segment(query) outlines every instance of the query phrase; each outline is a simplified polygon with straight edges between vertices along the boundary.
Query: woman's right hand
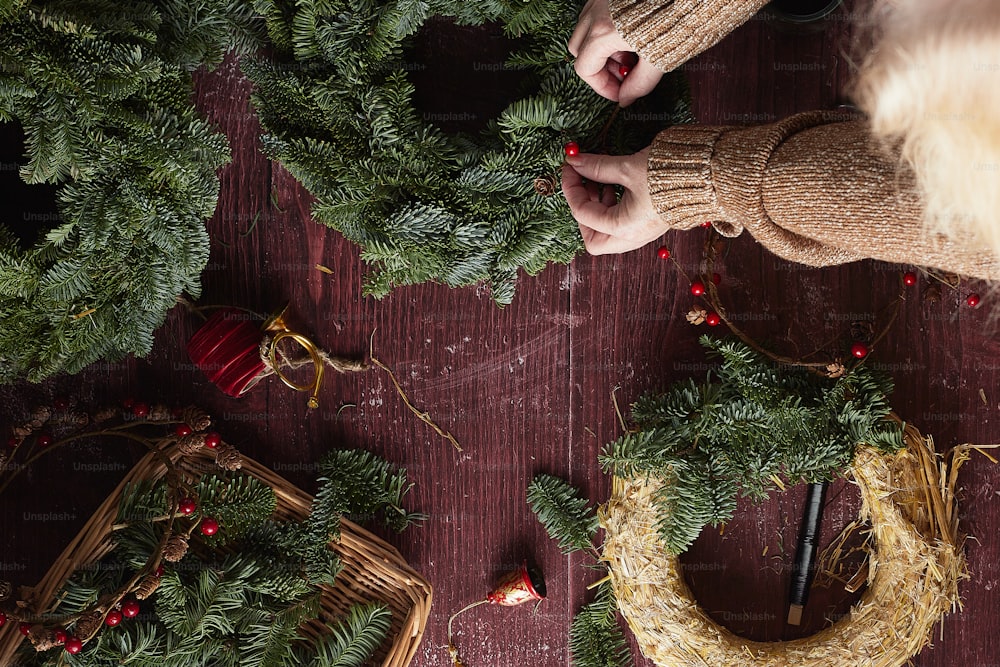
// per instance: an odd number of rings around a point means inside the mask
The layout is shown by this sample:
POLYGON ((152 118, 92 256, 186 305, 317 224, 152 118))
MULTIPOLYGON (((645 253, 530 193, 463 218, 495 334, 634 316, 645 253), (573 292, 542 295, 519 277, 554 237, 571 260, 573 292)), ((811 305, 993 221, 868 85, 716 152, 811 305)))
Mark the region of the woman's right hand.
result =
POLYGON ((578 23, 568 44, 569 52, 576 58, 575 67, 576 73, 601 96, 617 102, 624 107, 652 91, 664 74, 646 60, 636 55, 617 30, 610 15, 608 0, 589 0, 581 12, 578 23), (620 74, 623 66, 627 68, 627 75, 620 74))

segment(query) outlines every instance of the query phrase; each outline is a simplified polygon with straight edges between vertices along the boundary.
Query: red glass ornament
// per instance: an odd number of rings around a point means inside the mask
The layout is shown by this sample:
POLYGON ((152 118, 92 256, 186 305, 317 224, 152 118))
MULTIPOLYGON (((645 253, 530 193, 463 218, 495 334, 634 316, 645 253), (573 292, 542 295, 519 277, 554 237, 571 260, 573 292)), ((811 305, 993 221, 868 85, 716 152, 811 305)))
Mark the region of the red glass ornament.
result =
POLYGON ((906 272, 903 277, 903 281, 906 286, 912 286, 916 284, 917 280, 917 274, 914 272, 906 272))
POLYGON ((247 319, 246 313, 232 308, 218 309, 194 335, 188 343, 187 352, 192 360, 211 382, 229 396, 238 397, 250 390, 261 378, 266 366, 260 355, 259 348, 263 335, 259 328, 247 319))
POLYGON ((149 407, 147 403, 141 402, 136 402, 132 407, 132 414, 137 417, 142 418, 148 416, 149 412, 149 407))
POLYGON ((705 286, 701 281, 696 281, 691 284, 690 289, 691 294, 695 296, 702 296, 705 292, 705 286))
POLYGON ((669 248, 666 246, 660 246, 657 251, 657 255, 660 259, 665 260, 669 259, 671 255, 669 248))
POLYGON ((220 444, 222 440, 220 434, 216 432, 210 432, 205 435, 204 442, 205 446, 212 449, 216 448, 220 444))
POLYGON ((64 644, 67 640, 68 636, 66 632, 61 629, 59 629, 54 632, 54 638, 56 642, 60 644, 64 644))
POLYGON ((721 320, 720 316, 716 313, 713 312, 708 314, 705 319, 705 322, 710 326, 716 326, 720 324, 721 320))
POLYGON ((197 507, 196 501, 188 496, 179 501, 178 509, 182 515, 191 515, 196 511, 197 507))
POLYGON ((122 621, 123 617, 123 612, 116 610, 110 610, 105 618, 105 624, 112 627, 119 625, 122 621))
POLYGON ((122 606, 121 613, 126 618, 135 618, 140 612, 140 606, 138 602, 134 600, 127 600, 122 606))
POLYGON ((206 518, 201 522, 200 529, 203 535, 210 536, 216 534, 219 528, 219 525, 217 521, 211 518, 206 518))
POLYGON ((64 647, 65 651, 71 654, 77 654, 81 652, 83 647, 83 644, 81 640, 75 637, 68 637, 65 642, 64 647))
POLYGON ((41 447, 46 447, 52 444, 53 440, 52 435, 46 432, 41 432, 37 437, 37 444, 41 447))
POLYGON ((564 145, 564 151, 567 156, 572 157, 579 155, 580 150, 578 144, 574 141, 570 141, 564 145))
POLYGON ((980 302, 980 296, 975 293, 970 293, 966 299, 967 306, 974 308, 978 306, 980 302))
POLYGON ((179 437, 185 437, 189 435, 193 432, 192 428, 186 424, 178 424, 175 428, 175 434, 179 437))
POLYGON ((869 349, 865 343, 857 342, 852 345, 851 350, 851 354, 855 357, 860 359, 865 357, 869 354, 869 349))

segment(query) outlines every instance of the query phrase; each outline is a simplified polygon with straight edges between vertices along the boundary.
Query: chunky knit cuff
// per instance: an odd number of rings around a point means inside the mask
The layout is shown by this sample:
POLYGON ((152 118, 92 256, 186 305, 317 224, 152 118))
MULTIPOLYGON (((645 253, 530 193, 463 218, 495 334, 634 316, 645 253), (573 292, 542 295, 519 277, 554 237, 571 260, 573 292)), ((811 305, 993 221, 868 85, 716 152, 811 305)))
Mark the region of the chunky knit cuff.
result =
POLYGON ((733 30, 745 22, 766 4, 768 0, 609 0, 611 16, 619 32, 641 57, 663 71, 671 71, 691 58, 714 45, 733 30))
POLYGON ((662 219, 675 229, 686 229, 695 227, 704 222, 722 219, 723 215, 717 198, 712 176, 711 161, 715 144, 726 128, 691 125, 678 125, 662 132, 654 139, 648 158, 648 176, 649 190, 654 207, 662 219))

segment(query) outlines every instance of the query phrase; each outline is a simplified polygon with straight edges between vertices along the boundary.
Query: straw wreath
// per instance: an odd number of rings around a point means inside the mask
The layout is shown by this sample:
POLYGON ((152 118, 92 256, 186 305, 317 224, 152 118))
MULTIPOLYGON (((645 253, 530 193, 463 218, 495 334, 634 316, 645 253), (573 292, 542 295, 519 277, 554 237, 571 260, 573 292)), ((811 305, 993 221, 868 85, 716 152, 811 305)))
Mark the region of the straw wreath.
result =
POLYGON ((936 456, 933 441, 908 424, 903 431, 906 448, 893 455, 883 455, 868 447, 860 447, 850 470, 863 500, 859 520, 870 524, 873 544, 869 554, 868 587, 846 617, 810 637, 784 642, 756 642, 739 637, 715 622, 698 604, 686 584, 677 558, 666 554, 656 529, 657 511, 653 501, 659 485, 655 479, 615 479, 611 500, 602 508, 601 521, 606 533, 603 557, 608 563, 618 603, 644 654, 659 666, 795 667, 899 667, 929 643, 934 625, 959 603, 958 582, 967 577, 955 495, 958 471, 972 446, 955 447, 945 460, 936 456))

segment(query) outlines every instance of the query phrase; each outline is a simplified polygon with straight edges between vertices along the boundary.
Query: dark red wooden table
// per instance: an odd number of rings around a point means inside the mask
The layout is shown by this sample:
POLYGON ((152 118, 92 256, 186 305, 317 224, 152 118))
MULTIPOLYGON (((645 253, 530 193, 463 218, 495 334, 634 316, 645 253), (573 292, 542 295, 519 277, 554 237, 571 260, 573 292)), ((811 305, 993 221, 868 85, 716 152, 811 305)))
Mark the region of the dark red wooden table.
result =
MULTIPOLYGON (((524 487, 540 471, 566 477, 596 500, 606 499, 610 486, 595 460, 601 447, 620 434, 610 394, 615 388, 623 407, 641 394, 705 370, 696 330, 683 317, 692 304, 683 275, 648 249, 614 257, 581 257, 569 266, 552 266, 536 278, 522 278, 514 305, 499 310, 482 289, 451 290, 432 285, 400 289, 381 302, 360 295, 363 266, 356 249, 336 233, 310 221, 308 196, 287 173, 257 152, 258 125, 248 103, 249 88, 236 63, 228 61, 216 71, 199 76, 198 103, 229 137, 234 160, 223 172, 220 205, 211 223, 212 257, 204 276, 203 303, 236 304, 265 312, 291 300, 305 332, 334 354, 363 356, 373 332, 375 355, 394 369, 412 400, 462 443, 461 454, 407 411, 384 372, 328 377, 317 412, 307 410, 305 398, 272 379, 239 401, 225 397, 191 366, 183 348, 199 321, 178 307, 172 312, 148 359, 98 364, 78 376, 0 389, 6 419, 19 419, 30 406, 63 394, 93 406, 131 396, 171 403, 197 402, 215 414, 220 429, 243 450, 308 489, 315 488, 307 466, 332 447, 366 447, 406 467, 414 484, 410 505, 430 515, 424 527, 387 537, 435 587, 433 613, 414 667, 447 666, 446 623, 449 613, 484 595, 496 577, 530 557, 547 575, 549 597, 535 609, 479 607, 456 622, 457 638, 468 666, 568 665, 567 630, 595 575, 579 568, 579 558, 562 556, 527 508, 524 487)), ((927 281, 909 290, 895 327, 869 362, 892 373, 898 386, 892 402, 900 415, 934 436, 941 449, 960 443, 998 441, 1000 345, 989 317, 993 299, 974 311, 963 303, 966 286, 927 300, 927 281)), ((790 35, 756 19, 686 66, 693 87, 696 117, 703 123, 741 124, 766 122, 812 108, 832 109, 845 100, 852 26, 843 8, 820 34, 790 35)), ((785 263, 743 237, 727 245, 721 265, 721 295, 746 331, 790 355, 810 350, 814 342, 841 336, 853 321, 871 321, 898 291, 901 267, 869 262, 821 271, 785 263)), ((787 585, 805 487, 798 487, 757 507, 743 505, 723 534, 708 529, 684 559, 697 598, 720 622, 755 639, 776 640, 792 636, 784 624, 787 585)), ((42 461, 0 498, 0 578, 33 584, 139 453, 86 448, 42 461)), ((961 586, 965 610, 946 619, 930 648, 913 661, 918 666, 999 665, 1000 522, 995 500, 1000 488, 1000 468, 979 457, 962 473, 962 528, 977 538, 967 543, 971 578, 961 586)), ((839 482, 830 493, 823 536, 828 540, 856 514, 858 500, 852 487, 839 482)), ((850 605, 842 592, 817 590, 806 613, 806 630, 814 630, 850 605)), ((698 272, 704 232, 668 233, 666 241, 686 271, 698 272)))

